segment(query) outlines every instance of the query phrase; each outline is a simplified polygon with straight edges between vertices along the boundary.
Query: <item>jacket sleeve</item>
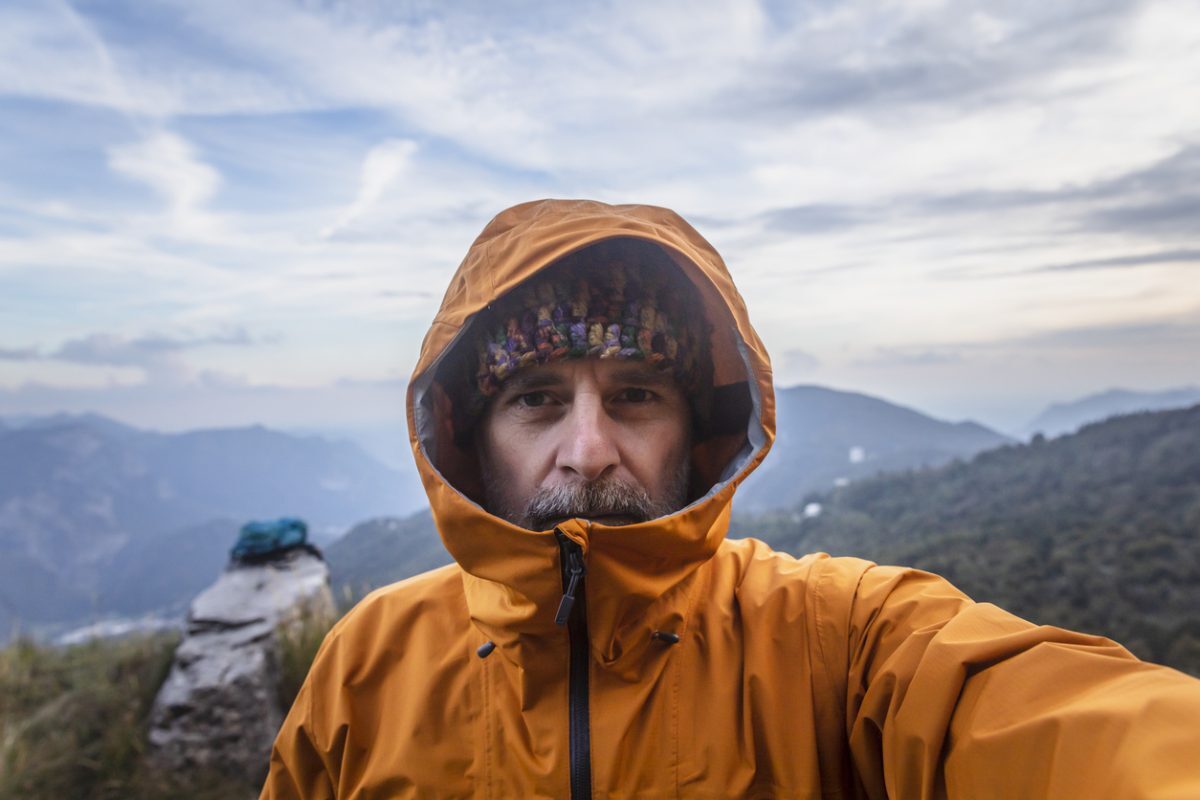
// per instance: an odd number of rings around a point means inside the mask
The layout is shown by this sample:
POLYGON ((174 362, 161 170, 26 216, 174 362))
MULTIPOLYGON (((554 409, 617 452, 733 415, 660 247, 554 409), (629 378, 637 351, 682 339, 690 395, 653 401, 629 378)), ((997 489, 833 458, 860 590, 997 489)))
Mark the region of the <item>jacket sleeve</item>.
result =
POLYGON ((314 668, 310 672, 282 725, 271 751, 268 774, 259 800, 333 800, 336 796, 334 773, 335 766, 324 749, 318 746, 313 726, 314 683, 320 682, 316 674, 318 665, 314 662, 314 668))
POLYGON ((1168 668, 1142 662, 1110 640, 1029 623, 990 604, 974 603, 940 577, 914 570, 873 566, 862 571, 848 608, 844 653, 847 659, 846 721, 853 764, 867 796, 905 798, 1200 798, 1200 681, 1168 668))

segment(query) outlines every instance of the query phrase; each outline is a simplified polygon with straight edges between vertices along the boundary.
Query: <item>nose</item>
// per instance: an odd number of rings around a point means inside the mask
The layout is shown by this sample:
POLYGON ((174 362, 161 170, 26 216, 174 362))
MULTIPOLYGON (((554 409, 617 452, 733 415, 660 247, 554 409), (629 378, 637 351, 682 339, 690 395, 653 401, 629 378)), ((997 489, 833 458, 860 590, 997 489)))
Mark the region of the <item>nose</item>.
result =
POLYGON ((562 432, 556 457, 556 467, 575 473, 586 481, 596 480, 615 468, 620 460, 613 423, 599 398, 589 395, 577 396, 562 424, 562 432))

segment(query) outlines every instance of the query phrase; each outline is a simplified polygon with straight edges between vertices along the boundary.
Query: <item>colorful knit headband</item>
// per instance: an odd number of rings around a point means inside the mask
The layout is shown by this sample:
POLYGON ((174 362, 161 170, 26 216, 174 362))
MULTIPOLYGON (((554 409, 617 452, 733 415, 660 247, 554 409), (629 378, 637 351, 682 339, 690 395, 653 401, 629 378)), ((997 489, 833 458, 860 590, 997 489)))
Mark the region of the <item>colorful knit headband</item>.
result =
POLYGON ((572 358, 606 358, 639 360, 673 372, 685 392, 696 387, 698 351, 703 347, 696 308, 689 314, 682 297, 688 296, 657 267, 614 261, 568 270, 553 270, 500 300, 493 309, 493 321, 478 344, 477 390, 486 398, 496 393, 507 378, 524 367, 572 358))

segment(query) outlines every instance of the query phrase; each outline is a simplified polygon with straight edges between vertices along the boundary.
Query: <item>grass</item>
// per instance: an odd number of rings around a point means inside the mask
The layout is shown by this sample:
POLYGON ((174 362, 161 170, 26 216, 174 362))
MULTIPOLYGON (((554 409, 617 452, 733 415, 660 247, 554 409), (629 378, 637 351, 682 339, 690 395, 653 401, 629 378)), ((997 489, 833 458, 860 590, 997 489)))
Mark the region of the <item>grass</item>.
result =
POLYGON ((100 640, 62 649, 21 639, 0 651, 0 800, 88 800, 213 800, 257 796, 257 789, 215 774, 179 776, 157 773, 146 764, 149 715, 153 701, 168 672, 179 635, 162 633, 118 640, 100 640))
POLYGON ((279 670, 278 696, 281 709, 289 709, 294 701, 325 636, 336 619, 324 614, 307 614, 277 628, 277 654, 279 670))
POLYGON ((168 671, 178 636, 165 634, 108 642, 98 641, 64 649, 48 647, 23 639, 0 652, 0 798, 119 798, 140 796, 138 777, 146 747, 146 719, 156 693, 168 671))
MULTIPOLYGON (((179 636, 174 633, 159 633, 113 640, 96 640, 68 648, 52 647, 21 638, 0 651, 0 800, 88 800, 211 800, 256 797, 259 789, 218 774, 163 775, 147 765, 149 716, 153 702, 168 673, 179 636)), ((291 705, 334 618, 328 615, 309 613, 280 626, 277 632, 280 704, 285 710, 291 705)))

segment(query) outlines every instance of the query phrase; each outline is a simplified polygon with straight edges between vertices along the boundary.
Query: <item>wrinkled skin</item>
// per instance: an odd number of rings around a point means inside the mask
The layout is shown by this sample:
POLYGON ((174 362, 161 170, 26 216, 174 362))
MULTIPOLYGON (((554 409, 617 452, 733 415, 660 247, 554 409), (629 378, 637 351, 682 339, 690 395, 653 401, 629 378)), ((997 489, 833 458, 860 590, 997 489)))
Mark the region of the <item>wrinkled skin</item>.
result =
POLYGON ((527 368, 509 379, 489 405, 482 424, 479 448, 488 511, 532 530, 546 529, 563 520, 578 516, 614 526, 642 522, 677 511, 686 501, 690 424, 689 405, 671 375, 635 361, 585 359, 559 362, 527 368))

